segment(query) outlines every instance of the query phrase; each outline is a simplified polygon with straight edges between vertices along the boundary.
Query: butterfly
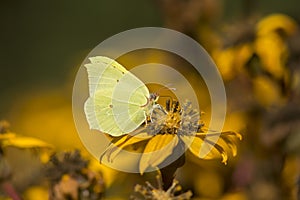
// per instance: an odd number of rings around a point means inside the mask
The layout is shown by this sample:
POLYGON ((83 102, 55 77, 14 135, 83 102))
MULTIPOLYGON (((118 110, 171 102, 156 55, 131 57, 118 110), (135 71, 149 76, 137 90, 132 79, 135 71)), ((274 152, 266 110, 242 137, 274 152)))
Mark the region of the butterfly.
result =
POLYGON ((157 93, 149 93, 149 90, 143 82, 130 72, 126 70, 123 66, 116 61, 110 58, 102 56, 89 57, 90 63, 84 65, 88 73, 89 89, 89 96, 84 105, 84 110, 90 129, 95 129, 113 136, 119 136, 130 133, 139 127, 143 122, 147 122, 149 116, 151 120, 151 113, 155 107, 159 106, 159 104, 155 104, 159 97, 157 93))

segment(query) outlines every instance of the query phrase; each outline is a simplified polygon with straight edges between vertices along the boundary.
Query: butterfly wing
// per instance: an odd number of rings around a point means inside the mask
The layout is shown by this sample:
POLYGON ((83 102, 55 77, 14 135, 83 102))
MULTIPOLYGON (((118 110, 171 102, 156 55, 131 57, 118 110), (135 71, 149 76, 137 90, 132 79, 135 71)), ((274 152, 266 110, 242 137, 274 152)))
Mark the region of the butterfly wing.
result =
POLYGON ((145 121, 146 117, 145 111, 143 106, 148 103, 149 92, 147 88, 143 82, 142 82, 131 73, 126 73, 119 81, 113 93, 112 103, 113 105, 113 112, 115 115, 115 120, 119 126, 124 132, 128 133, 133 131, 145 121))
MULTIPOLYGON (((85 64, 88 73, 89 87, 89 97, 85 103, 84 108, 87 120, 91 129, 101 130, 99 123, 96 116, 96 109, 94 103, 94 96, 97 89, 103 87, 107 88, 111 90, 114 88, 116 83, 111 79, 104 80, 104 78, 100 79, 109 66, 110 62, 111 64, 111 59, 107 59, 106 57, 98 56, 97 57, 93 57, 89 58, 90 62, 91 63, 85 64)), ((121 66, 122 67, 118 70, 124 71, 128 71, 121 66)))
POLYGON ((147 97, 149 97, 149 92, 146 86, 136 77, 117 62, 107 57, 98 56, 90 58, 91 63, 84 65, 87 69, 89 81, 89 86, 90 96, 85 103, 85 112, 90 128, 102 131, 114 136, 119 136, 131 132, 144 122, 146 118, 142 105, 147 104, 147 97))

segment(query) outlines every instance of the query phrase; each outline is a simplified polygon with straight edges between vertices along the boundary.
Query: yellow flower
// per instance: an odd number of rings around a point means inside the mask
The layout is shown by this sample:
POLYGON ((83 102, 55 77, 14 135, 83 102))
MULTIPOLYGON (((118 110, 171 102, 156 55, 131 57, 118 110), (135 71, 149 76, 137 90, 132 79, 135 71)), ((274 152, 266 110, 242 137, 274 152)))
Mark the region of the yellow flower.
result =
POLYGON ((187 101, 180 107, 178 102, 174 102, 170 104, 170 101, 167 101, 165 110, 161 107, 154 109, 152 115, 152 120, 138 130, 134 133, 117 138, 114 138, 114 142, 107 149, 101 157, 99 161, 104 161, 105 158, 110 162, 118 158, 119 153, 123 150, 133 150, 142 152, 139 162, 139 170, 142 175, 148 168, 155 168, 159 167, 172 156, 176 156, 178 157, 183 154, 186 149, 199 158, 204 159, 211 159, 222 158, 222 162, 226 164, 229 154, 235 156, 237 151, 236 142, 236 138, 241 139, 241 135, 231 131, 221 133, 209 131, 205 129, 204 125, 199 118, 200 116, 199 112, 195 109, 193 109, 191 103, 187 101), (217 143, 212 141, 219 137, 217 143))
POLYGON ((282 79, 287 73, 286 65, 288 56, 288 48, 286 44, 286 37, 291 36, 297 32, 298 26, 295 20, 290 17, 286 15, 280 14, 272 14, 262 19, 257 23, 256 28, 256 39, 254 43, 254 48, 256 53, 261 60, 263 69, 265 70, 277 79, 282 79))
POLYGON ((286 72, 285 71, 287 70, 285 64, 286 66, 288 55, 288 50, 284 40, 276 33, 270 33, 267 35, 262 35, 257 37, 254 43, 254 48, 256 53, 259 57, 261 61, 262 65, 262 68, 279 80, 282 79, 286 72))

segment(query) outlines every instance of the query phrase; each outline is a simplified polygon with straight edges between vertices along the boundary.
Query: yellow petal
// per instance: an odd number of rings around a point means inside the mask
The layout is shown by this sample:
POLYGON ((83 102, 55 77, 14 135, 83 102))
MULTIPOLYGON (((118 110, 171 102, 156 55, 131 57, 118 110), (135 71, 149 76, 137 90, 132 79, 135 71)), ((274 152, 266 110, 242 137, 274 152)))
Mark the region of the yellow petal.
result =
POLYGON ((5 140, 10 139, 15 137, 17 136, 13 133, 4 133, 0 134, 0 140, 5 140))
POLYGON ((234 66, 238 72, 244 72, 245 70, 245 66, 252 56, 253 54, 253 49, 252 44, 248 43, 244 43, 246 44, 242 44, 236 47, 235 60, 234 66))
POLYGON ((235 73, 234 66, 234 62, 236 54, 235 49, 233 48, 229 48, 225 50, 214 50, 216 51, 212 52, 212 56, 217 65, 219 70, 221 74, 223 79, 227 80, 231 80, 236 74, 235 73))
POLYGON ((278 34, 274 33, 270 33, 270 34, 263 36, 261 36, 257 37, 254 43, 255 52, 256 52, 260 59, 262 64, 262 68, 271 74, 276 78, 281 79, 285 75, 285 71, 286 69, 285 64, 287 60, 288 52, 287 47, 285 43, 281 37, 278 34))
POLYGON ((237 154, 237 147, 235 141, 230 137, 222 137, 218 140, 220 140, 219 143, 225 150, 226 152, 226 150, 231 152, 233 156, 236 156, 237 154), (226 148, 227 147, 229 148, 226 148))
POLYGON ((257 35, 266 35, 277 30, 282 30, 288 35, 290 35, 294 33, 297 29, 297 24, 295 20, 288 16, 283 14, 273 14, 264 18, 257 23, 257 28, 256 26, 257 31, 257 35))
POLYGON ((48 148, 53 149, 54 147, 54 146, 43 141, 35 138, 27 137, 15 137, 8 140, 3 141, 2 145, 4 146, 2 147, 11 146, 19 148, 48 148))
POLYGON ((211 149, 209 153, 205 154, 201 152, 204 152, 208 150, 202 151, 200 151, 200 156, 204 158, 205 159, 213 159, 217 158, 221 156, 222 158, 222 163, 227 164, 228 156, 228 151, 225 151, 225 150, 224 146, 220 146, 220 145, 209 140, 205 140, 204 145, 201 147, 204 148, 211 149), (210 147, 213 146, 213 148, 210 147), (218 155, 217 153, 218 151, 218 155))
POLYGON ((222 77, 225 81, 233 79, 236 76, 237 72, 245 71, 244 67, 245 65, 249 60, 253 54, 253 49, 251 44, 247 43, 244 44, 222 50, 216 50, 212 52, 212 56, 217 65, 222 77))
POLYGON ((171 155, 179 140, 178 139, 177 135, 169 134, 165 134, 163 135, 159 134, 150 139, 147 144, 140 160, 139 169, 140 167, 140 173, 142 174, 146 171, 148 167, 156 167, 164 161, 167 157, 171 155))
POLYGON ((218 133, 197 133, 196 137, 193 137, 195 138, 185 136, 181 137, 184 142, 189 146, 189 151, 190 149, 191 153, 198 157, 202 159, 217 159, 222 158, 222 162, 226 164, 228 159, 228 155, 231 154, 235 157, 237 153, 236 138, 241 139, 241 135, 237 133, 230 131, 226 132, 218 133), (213 137, 219 137, 216 143, 212 141, 216 141, 217 140, 213 137))
POLYGON ((148 135, 144 132, 145 133, 141 133, 134 136, 128 135, 126 135, 122 137, 114 143, 111 144, 105 151, 100 158, 100 162, 102 162, 105 157, 109 162, 113 162, 113 159, 115 159, 121 151, 125 149, 127 147, 140 142, 143 141, 150 139, 153 136, 148 135))

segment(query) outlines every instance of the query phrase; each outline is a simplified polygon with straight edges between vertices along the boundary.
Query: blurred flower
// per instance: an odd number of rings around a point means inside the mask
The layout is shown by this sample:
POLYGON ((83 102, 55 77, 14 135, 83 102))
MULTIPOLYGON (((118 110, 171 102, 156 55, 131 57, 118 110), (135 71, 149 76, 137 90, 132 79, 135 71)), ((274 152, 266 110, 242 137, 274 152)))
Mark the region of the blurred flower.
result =
MULTIPOLYGON (((254 54, 258 56, 260 60, 261 64, 261 69, 268 73, 276 79, 282 79, 286 74, 285 70, 288 56, 288 51, 286 43, 287 38, 295 34, 298 27, 297 23, 290 17, 286 15, 280 14, 273 14, 264 18, 263 18, 257 22, 255 27, 250 25, 243 33, 242 35, 234 32, 226 33, 230 36, 229 41, 224 41, 225 45, 225 49, 222 48, 214 50, 216 51, 213 55, 222 73, 223 63, 225 59, 221 59, 223 54, 228 51, 233 53, 227 53, 227 55, 230 55, 229 60, 233 60, 234 58, 243 60, 239 62, 244 67, 246 67, 247 62, 251 59, 254 54), (249 38, 247 39, 240 39, 242 38, 249 38), (242 59, 240 58, 242 54, 242 59), (220 59, 222 60, 218 61, 220 59)), ((235 65, 235 62, 231 61, 231 69, 236 72, 239 72, 233 69, 240 65, 235 65)), ((223 68, 227 70, 228 66, 223 68)), ((239 25, 239 30, 242 30, 239 25)), ((231 78, 235 77, 232 74, 231 78)))
POLYGON ((290 72, 287 67, 289 54, 290 54, 287 44, 287 40, 295 34, 298 28, 298 23, 290 17, 286 15, 280 14, 274 14, 267 16, 259 21, 256 26, 256 36, 253 47, 255 53, 258 57, 260 61, 260 66, 263 73, 269 76, 276 81, 279 86, 284 85, 284 86, 289 85, 291 81, 290 72))
POLYGON ((82 158, 79 151, 77 150, 73 152, 67 152, 63 154, 59 155, 53 155, 49 164, 47 172, 51 185, 50 199, 61 200, 65 200, 69 199, 76 200, 88 200, 98 199, 102 196, 104 189, 104 184, 103 180, 102 175, 98 172, 93 171, 88 167, 89 161, 82 158))
POLYGON ((261 64, 262 69, 271 74, 275 78, 280 80, 281 79, 285 76, 286 65, 288 56, 288 50, 284 40, 281 37, 277 32, 272 32, 266 35, 257 35, 256 39, 254 43, 254 50, 258 57, 260 58, 261 64))
POLYGON ((224 80, 228 82, 234 79, 237 80, 242 76, 252 84, 252 89, 246 92, 254 94, 256 101, 251 103, 257 103, 266 108, 274 106, 282 106, 286 101, 297 83, 297 73, 292 73, 291 69, 289 65, 295 66, 298 61, 297 52, 290 51, 298 51, 295 45, 288 45, 288 42, 296 41, 294 37, 298 30, 298 25, 294 19, 286 15, 280 14, 272 14, 257 21, 256 24, 249 22, 249 26, 245 28, 241 25, 227 30, 230 37, 223 39, 223 47, 220 46, 212 51, 212 56, 216 63, 224 80), (237 31, 234 29, 245 30, 246 31, 237 31))
POLYGON ((115 139, 114 143, 109 146, 100 159, 102 162, 105 158, 111 162, 117 158, 118 154, 123 150, 129 150, 133 145, 136 150, 140 150, 142 153, 139 163, 140 173, 142 174, 149 168, 154 168, 158 167, 171 156, 178 155, 182 155, 187 148, 196 156, 203 159, 211 159, 222 158, 222 162, 226 164, 228 158, 228 154, 233 154, 234 157, 237 153, 236 140, 237 138, 241 139, 241 135, 231 131, 219 133, 207 130, 199 118, 200 114, 197 110, 192 108, 191 102, 186 102, 180 107, 178 102, 173 102, 167 101, 165 110, 161 107, 153 109, 152 120, 144 127, 142 127, 134 133, 130 135, 126 135, 115 139), (220 136, 216 143, 214 140, 220 136), (163 153, 159 152, 163 147, 163 153))
POLYGON ((10 124, 6 121, 0 121, 0 177, 1 189, 9 196, 14 199, 20 199, 19 195, 16 190, 19 192, 27 188, 34 183, 35 183, 41 178, 42 172, 42 157, 49 154, 53 151, 53 146, 43 141, 39 140, 35 138, 27 137, 20 136, 10 131, 10 124))
MULTIPOLYGON (((181 186, 179 185, 177 180, 174 179, 172 185, 165 191, 163 188, 163 183, 161 177, 162 176, 156 175, 158 187, 157 188, 153 186, 148 182, 146 182, 146 186, 140 185, 136 185, 134 189, 135 191, 136 192, 143 196, 143 200, 187 200, 191 199, 192 193, 191 191, 176 195, 176 194, 182 190, 181 186)), ((133 196, 132 199, 136 200, 140 200, 140 198, 133 196)))
POLYGON ((1 151, 8 147, 13 147, 21 149, 39 149, 39 150, 41 161, 47 161, 47 156, 51 153, 54 148, 54 146, 41 140, 31 137, 27 137, 21 136, 11 132, 9 129, 10 124, 6 121, 0 121, 0 147, 1 151))
POLYGON ((245 73, 246 70, 245 67, 246 64, 249 60, 252 57, 253 53, 252 47, 250 43, 244 43, 246 44, 242 44, 225 49, 216 49, 212 52, 212 56, 214 59, 217 65, 224 80, 227 81, 233 79, 237 74, 241 73, 245 73))

